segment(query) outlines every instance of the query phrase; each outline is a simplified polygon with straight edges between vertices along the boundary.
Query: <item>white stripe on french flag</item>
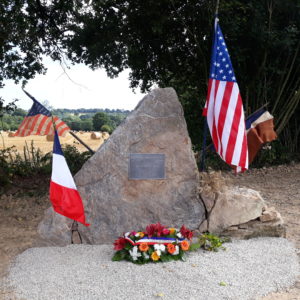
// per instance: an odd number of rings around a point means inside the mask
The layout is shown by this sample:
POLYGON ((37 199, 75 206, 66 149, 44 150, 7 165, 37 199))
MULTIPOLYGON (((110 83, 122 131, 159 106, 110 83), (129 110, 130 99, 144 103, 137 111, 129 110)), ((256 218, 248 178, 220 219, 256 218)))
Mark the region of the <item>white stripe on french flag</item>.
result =
POLYGON ((86 226, 90 225, 86 223, 85 218, 84 209, 81 197, 77 189, 74 181, 63 154, 61 146, 59 140, 58 135, 55 129, 55 133, 53 150, 52 173, 50 185, 50 198, 53 208, 56 212, 76 221, 80 222, 86 226))

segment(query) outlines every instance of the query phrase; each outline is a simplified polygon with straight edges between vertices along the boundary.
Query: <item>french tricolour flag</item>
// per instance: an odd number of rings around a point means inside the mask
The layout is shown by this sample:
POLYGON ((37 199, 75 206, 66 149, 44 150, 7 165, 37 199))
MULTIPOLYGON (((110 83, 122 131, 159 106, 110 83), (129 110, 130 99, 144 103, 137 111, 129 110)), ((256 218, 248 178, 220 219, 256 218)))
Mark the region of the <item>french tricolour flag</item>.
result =
POLYGON ((53 150, 52 173, 50 187, 50 199, 53 206, 54 211, 69 218, 79 222, 87 226, 91 225, 86 223, 85 218, 84 209, 81 197, 77 189, 74 181, 69 169, 62 151, 57 132, 55 129, 55 133, 53 150))
POLYGON ((251 163, 262 146, 264 144, 272 141, 276 139, 278 134, 274 131, 274 127, 273 116, 264 108, 262 108, 257 111, 247 118, 246 123, 247 136, 248 144, 249 159, 249 163, 251 163))

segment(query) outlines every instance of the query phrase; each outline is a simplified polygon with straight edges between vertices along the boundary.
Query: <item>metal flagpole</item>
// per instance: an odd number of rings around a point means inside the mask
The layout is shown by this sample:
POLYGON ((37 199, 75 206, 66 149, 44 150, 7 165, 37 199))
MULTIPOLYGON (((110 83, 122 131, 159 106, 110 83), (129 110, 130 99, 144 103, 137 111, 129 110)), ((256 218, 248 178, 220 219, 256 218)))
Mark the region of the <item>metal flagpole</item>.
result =
MULTIPOLYGON (((200 168, 200 171, 203 172, 205 171, 205 159, 207 147, 206 148, 207 139, 208 125, 207 121, 207 117, 205 117, 204 124, 203 142, 202 145, 202 156, 200 168)), ((215 19, 218 15, 219 7, 219 0, 217 0, 216 4, 215 15, 215 19)), ((212 43, 213 45, 213 40, 212 43)))
POLYGON ((219 0, 217 0, 216 6, 215 15, 216 17, 218 15, 219 5, 219 0))
POLYGON ((205 164, 206 148, 206 144, 207 136, 208 126, 206 117, 205 116, 204 125, 203 141, 202 146, 202 156, 201 160, 200 171, 203 172, 205 171, 205 164))
POLYGON ((96 152, 94 151, 84 142, 73 132, 71 131, 68 132, 75 138, 84 146, 89 150, 91 154, 93 154, 96 152))

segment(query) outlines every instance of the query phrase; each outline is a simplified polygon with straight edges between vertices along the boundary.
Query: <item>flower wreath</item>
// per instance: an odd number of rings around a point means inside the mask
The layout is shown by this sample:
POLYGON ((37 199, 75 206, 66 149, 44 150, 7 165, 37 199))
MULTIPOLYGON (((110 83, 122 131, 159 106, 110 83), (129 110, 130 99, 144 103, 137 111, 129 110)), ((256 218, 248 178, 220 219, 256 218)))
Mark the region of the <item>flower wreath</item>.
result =
POLYGON ((114 261, 126 260, 134 263, 141 264, 152 262, 167 262, 173 260, 181 260, 185 261, 185 251, 191 250, 192 246, 190 242, 194 233, 183 225, 179 230, 175 228, 168 228, 158 223, 156 224, 151 224, 147 226, 145 231, 134 231, 125 233, 123 236, 114 241, 114 249, 116 251, 112 259, 114 261))

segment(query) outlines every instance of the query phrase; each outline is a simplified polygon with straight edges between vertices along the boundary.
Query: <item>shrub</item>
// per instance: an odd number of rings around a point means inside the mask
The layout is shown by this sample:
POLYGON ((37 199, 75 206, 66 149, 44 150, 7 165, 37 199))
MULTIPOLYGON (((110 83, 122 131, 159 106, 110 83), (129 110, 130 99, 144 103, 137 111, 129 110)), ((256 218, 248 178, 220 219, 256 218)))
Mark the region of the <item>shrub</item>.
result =
MULTIPOLYGON (((26 143, 23 149, 23 156, 18 152, 15 146, 14 146, 0 150, 0 186, 2 187, 10 183, 12 183, 15 177, 24 177, 36 176, 40 174, 46 175, 50 175, 52 170, 52 152, 42 154, 41 150, 34 147, 33 140, 30 146, 26 143)), ((71 145, 63 146, 63 151, 71 172, 73 175, 78 172, 86 160, 91 156, 90 152, 79 152, 76 147, 71 145)))
POLYGON ((61 148, 63 148, 63 152, 71 172, 74 175, 80 170, 82 166, 92 155, 89 151, 83 152, 79 152, 79 151, 75 146, 71 145, 66 145, 61 148))
POLYGON ((204 233, 206 234, 202 234, 199 238, 199 242, 200 246, 205 250, 218 252, 217 251, 220 249, 224 250, 227 248, 223 247, 223 243, 228 242, 228 240, 224 239, 210 233, 204 233))
POLYGON ((113 130, 112 129, 109 125, 106 124, 100 127, 102 128, 99 130, 107 132, 110 134, 111 134, 113 130))

